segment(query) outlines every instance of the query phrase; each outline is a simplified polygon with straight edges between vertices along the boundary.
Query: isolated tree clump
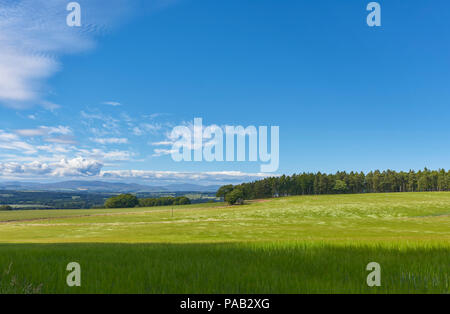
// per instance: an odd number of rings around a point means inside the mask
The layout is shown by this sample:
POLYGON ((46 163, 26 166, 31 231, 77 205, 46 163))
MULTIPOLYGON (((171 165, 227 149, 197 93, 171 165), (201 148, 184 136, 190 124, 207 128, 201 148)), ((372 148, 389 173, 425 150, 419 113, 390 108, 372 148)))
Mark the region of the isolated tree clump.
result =
POLYGON ((235 188, 230 192, 225 195, 225 200, 228 204, 233 205, 243 205, 244 201, 244 194, 242 190, 238 188, 235 188))
POLYGON ((106 200, 105 205, 106 208, 133 208, 137 206, 138 206, 139 202, 137 197, 131 194, 124 194, 116 196, 110 198, 106 200))
POLYGON ((1 205, 0 207, 0 211, 10 211, 14 209, 10 206, 8 205, 1 205))

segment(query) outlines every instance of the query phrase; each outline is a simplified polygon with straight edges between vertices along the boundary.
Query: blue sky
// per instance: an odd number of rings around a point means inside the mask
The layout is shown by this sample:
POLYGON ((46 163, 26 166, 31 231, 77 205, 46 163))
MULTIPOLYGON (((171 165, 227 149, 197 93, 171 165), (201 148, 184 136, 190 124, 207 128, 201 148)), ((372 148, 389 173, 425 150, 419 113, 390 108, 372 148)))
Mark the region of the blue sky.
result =
POLYGON ((108 7, 100 0, 78 1, 82 9, 82 28, 67 28, 65 7, 69 1, 59 0, 7 1, 0 1, 0 180, 59 180, 73 178, 123 180, 160 184, 185 181, 206 184, 244 181, 262 177, 259 162, 174 162, 166 152, 169 147, 156 144, 168 141, 168 134, 174 126, 191 124, 196 117, 203 118, 204 125, 280 126, 280 167, 276 174, 309 171, 333 172, 340 170, 370 171, 376 169, 404 170, 428 168, 447 168, 450 155, 448 123, 450 92, 450 3, 446 1, 380 1, 382 12, 382 26, 371 28, 366 23, 368 1, 354 0, 281 1, 269 0, 236 0, 218 1, 188 0, 166 1, 110 0, 108 7))

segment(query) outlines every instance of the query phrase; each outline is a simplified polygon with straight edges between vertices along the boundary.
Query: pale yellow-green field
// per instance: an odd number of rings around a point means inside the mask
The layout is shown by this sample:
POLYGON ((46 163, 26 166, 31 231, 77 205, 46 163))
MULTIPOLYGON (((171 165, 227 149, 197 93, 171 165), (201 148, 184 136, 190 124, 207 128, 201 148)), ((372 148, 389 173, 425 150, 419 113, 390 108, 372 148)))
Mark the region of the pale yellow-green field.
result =
POLYGON ((94 210, 34 211, 0 212, 0 243, 56 243, 77 242, 152 243, 233 242, 258 241, 296 241, 300 240, 317 241, 360 241, 370 243, 374 241, 415 241, 446 244, 450 243, 450 193, 397 193, 387 194, 316 196, 307 196, 284 198, 252 202, 248 205, 231 207, 221 203, 174 207, 172 218, 172 207, 120 209, 94 210))
MULTIPOLYGON (((12 272, 27 285, 42 286, 37 292, 138 293, 315 293, 319 292, 382 293, 449 293, 450 247, 450 192, 311 196, 302 196, 250 202, 246 205, 229 207, 222 203, 174 207, 173 216, 171 207, 95 210, 80 210, 0 212, 0 271, 12 264, 12 272), (67 288, 65 284, 65 265, 71 261, 79 261, 84 267, 85 285, 77 290, 67 288), (383 286, 376 288, 367 288, 365 266, 372 261, 380 262, 383 270, 383 286)), ((0 292, 24 292, 20 284, 13 291, 0 277, 0 292)))

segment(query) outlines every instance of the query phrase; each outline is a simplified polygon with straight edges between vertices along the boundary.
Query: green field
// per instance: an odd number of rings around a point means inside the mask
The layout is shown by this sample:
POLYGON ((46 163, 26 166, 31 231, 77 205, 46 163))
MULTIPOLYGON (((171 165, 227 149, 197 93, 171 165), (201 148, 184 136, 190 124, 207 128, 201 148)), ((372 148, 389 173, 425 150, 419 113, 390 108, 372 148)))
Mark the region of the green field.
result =
POLYGON ((83 293, 450 293, 450 193, 404 193, 318 196, 303 196, 250 202, 246 205, 231 207, 221 203, 183 206, 174 207, 173 217, 171 207, 97 210, 31 211, 0 212, 0 292, 83 293), (70 262, 79 262, 82 268, 82 287, 69 289, 66 284, 66 265, 70 262), (366 264, 377 261, 382 267, 382 287, 369 288, 366 283, 366 264))

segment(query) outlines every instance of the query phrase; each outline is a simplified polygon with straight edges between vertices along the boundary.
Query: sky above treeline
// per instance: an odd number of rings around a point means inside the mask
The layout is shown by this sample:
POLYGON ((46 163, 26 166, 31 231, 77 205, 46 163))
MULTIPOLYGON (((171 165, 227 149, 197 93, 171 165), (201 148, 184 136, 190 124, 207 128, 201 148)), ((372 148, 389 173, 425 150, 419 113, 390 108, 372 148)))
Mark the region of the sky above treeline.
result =
POLYGON ((378 169, 409 170, 449 168, 450 151, 448 126, 450 91, 450 3, 446 1, 392 0, 379 2, 381 9, 381 27, 368 27, 368 1, 354 0, 281 1, 271 0, 169 0, 108 0, 80 0, 81 27, 67 26, 67 0, 0 0, 0 181, 18 180, 54 181, 72 179, 110 180, 156 184, 183 182, 202 184, 238 183, 274 175, 304 172, 367 171, 378 169), (279 127, 279 165, 273 173, 262 172, 260 154, 256 161, 175 161, 172 156, 175 139, 171 130, 180 125, 194 133, 194 118, 201 118, 204 126, 216 125, 224 130, 226 126, 279 127))

